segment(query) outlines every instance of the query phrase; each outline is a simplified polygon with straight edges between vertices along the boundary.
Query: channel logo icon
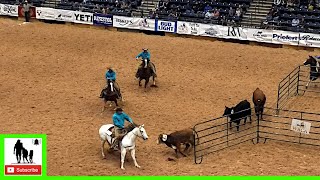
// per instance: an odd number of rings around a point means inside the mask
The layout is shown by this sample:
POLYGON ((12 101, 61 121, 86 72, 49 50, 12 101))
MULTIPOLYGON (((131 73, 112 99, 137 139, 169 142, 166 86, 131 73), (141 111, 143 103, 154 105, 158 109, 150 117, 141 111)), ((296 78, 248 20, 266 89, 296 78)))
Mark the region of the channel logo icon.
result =
POLYGON ((42 138, 5 138, 4 142, 5 162, 4 160, 5 174, 7 176, 13 175, 17 176, 21 175, 26 176, 26 175, 37 176, 42 176, 42 138))
POLYGON ((7 173, 14 173, 14 167, 7 167, 7 173))

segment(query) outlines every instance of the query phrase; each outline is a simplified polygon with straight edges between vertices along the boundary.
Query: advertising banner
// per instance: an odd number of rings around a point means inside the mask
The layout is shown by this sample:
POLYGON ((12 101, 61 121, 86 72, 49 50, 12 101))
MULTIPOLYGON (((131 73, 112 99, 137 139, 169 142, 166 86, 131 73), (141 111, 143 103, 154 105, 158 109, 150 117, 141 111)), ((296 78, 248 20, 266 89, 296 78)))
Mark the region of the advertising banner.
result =
POLYGON ((300 46, 315 47, 320 47, 320 35, 318 34, 304 33, 300 33, 299 44, 300 46))
POLYGON ((93 20, 93 24, 96 25, 108 26, 112 26, 113 24, 113 17, 112 15, 104 14, 94 14, 93 20))
POLYGON ((157 20, 157 24, 156 31, 168 32, 175 33, 176 31, 176 22, 167 21, 157 20))
POLYGON ((247 39, 250 41, 264 42, 268 43, 272 43, 273 31, 273 30, 256 29, 249 29, 251 28, 247 29, 247 39))
POLYGON ((279 44, 297 45, 299 44, 299 33, 292 32, 286 31, 278 31, 274 30, 272 34, 272 43, 279 44))
POLYGON ((13 16, 18 17, 18 6, 16 5, 10 5, 4 4, 0 4, 0 15, 13 16))
POLYGON ((177 23, 177 33, 180 34, 197 35, 201 34, 200 33, 200 23, 187 22, 179 21, 177 23))
POLYGON ((83 24, 87 24, 92 25, 93 23, 93 13, 84 12, 78 11, 73 11, 73 22, 76 23, 83 24))
POLYGON ((212 37, 222 38, 223 36, 222 31, 221 33, 222 26, 218 25, 204 24, 200 24, 200 28, 199 35, 203 36, 207 36, 212 37))
POLYGON ((220 26, 220 32, 222 32, 223 36, 223 38, 228 39, 234 39, 243 40, 247 40, 247 34, 246 29, 241 27, 227 26, 220 26))
POLYGON ((56 21, 71 22, 75 21, 74 20, 73 16, 74 12, 75 11, 63 10, 59 9, 55 9, 55 13, 54 18, 56 21))
POLYGON ((51 20, 55 20, 55 12, 56 10, 52 8, 37 7, 36 10, 36 19, 51 20))
POLYGON ((123 28, 134 29, 146 30, 155 31, 155 20, 153 19, 141 18, 129 17, 117 16, 113 16, 113 27, 123 28))

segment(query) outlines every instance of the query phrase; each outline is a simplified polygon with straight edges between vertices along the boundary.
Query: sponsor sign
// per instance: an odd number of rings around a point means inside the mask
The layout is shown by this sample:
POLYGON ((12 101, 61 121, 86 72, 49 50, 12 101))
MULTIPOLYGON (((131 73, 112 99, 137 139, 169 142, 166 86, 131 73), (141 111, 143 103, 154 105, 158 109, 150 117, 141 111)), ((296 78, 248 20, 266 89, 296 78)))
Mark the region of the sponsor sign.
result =
POLYGON ((138 23, 139 29, 142 30, 146 30, 155 31, 155 19, 139 18, 138 23))
POLYGON ((3 138, 4 144, 4 176, 10 176, 12 175, 17 176, 21 175, 25 176, 28 175, 35 176, 39 176, 43 175, 43 155, 44 143, 45 145, 44 139, 40 137, 36 137, 30 138, 30 136, 26 138, 22 136, 21 138, 3 138))
POLYGON ((293 131, 305 134, 309 134, 311 126, 311 123, 308 122, 295 119, 292 119, 291 130, 293 130, 293 131))
POLYGON ((292 32, 286 31, 273 31, 272 36, 272 43, 279 44, 298 45, 299 43, 299 33, 292 32))
POLYGON ((176 22, 166 21, 157 20, 157 28, 156 30, 158 31, 169 32, 173 33, 176 32, 176 22))
MULTIPOLYGON (((36 8, 34 7, 30 7, 29 11, 30 15, 30 18, 36 18, 36 8)), ((20 5, 18 8, 18 17, 24 17, 25 15, 23 9, 22 5, 21 7, 20 5)))
POLYGON ((122 28, 135 29, 146 30, 155 31, 155 20, 153 19, 141 18, 129 17, 117 16, 113 16, 113 26, 115 27, 122 28))
POLYGON ((36 19, 52 20, 55 20, 55 12, 56 10, 52 8, 37 7, 36 10, 36 19))
POLYGON ((251 41, 264 42, 268 43, 272 43, 273 30, 272 32, 272 30, 256 29, 247 29, 247 39, 251 41))
POLYGON ((73 22, 76 23, 84 24, 88 24, 92 25, 93 23, 93 13, 83 12, 77 11, 73 11, 73 22))
POLYGON ((299 45, 303 46, 312 47, 320 47, 320 35, 318 34, 304 33, 300 33, 299 41, 299 45))
POLYGON ((222 38, 223 36, 222 31, 221 33, 222 26, 218 25, 202 24, 200 24, 200 28, 199 35, 203 36, 207 36, 212 37, 222 38))
POLYGON ((0 4, 0 15, 13 16, 18 17, 18 6, 14 5, 0 4))
POLYGON ((74 11, 65 10, 55 9, 55 13, 54 18, 56 21, 73 22, 74 21, 73 19, 73 15, 74 11))
POLYGON ((223 38, 228 39, 232 39, 247 40, 247 29, 245 29, 241 27, 225 26, 220 26, 221 29, 219 30, 222 32, 223 36, 223 38))
POLYGON ((93 19, 93 24, 96 25, 111 26, 113 25, 113 17, 112 15, 102 14, 94 14, 93 19))
POLYGON ((200 24, 198 23, 186 22, 178 21, 177 24, 177 33, 180 34, 199 35, 200 33, 200 24))

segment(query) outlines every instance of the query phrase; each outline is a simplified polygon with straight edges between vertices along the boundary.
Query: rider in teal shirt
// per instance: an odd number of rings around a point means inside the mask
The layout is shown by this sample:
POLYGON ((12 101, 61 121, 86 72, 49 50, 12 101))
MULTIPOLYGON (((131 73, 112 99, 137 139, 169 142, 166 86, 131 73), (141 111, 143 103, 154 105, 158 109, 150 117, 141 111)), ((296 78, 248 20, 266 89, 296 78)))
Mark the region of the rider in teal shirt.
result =
POLYGON ((116 110, 116 114, 115 112, 112 118, 115 128, 114 126, 114 131, 115 139, 111 146, 111 148, 113 148, 117 146, 119 141, 119 138, 124 136, 125 134, 125 132, 123 132, 124 124, 126 119, 129 123, 133 124, 133 122, 131 118, 125 113, 123 112, 122 108, 117 108, 116 110))
MULTIPOLYGON (((142 52, 136 56, 137 61, 141 56, 142 60, 143 60, 147 59, 148 63, 150 66, 156 78, 156 71, 153 63, 151 63, 150 57, 150 53, 147 48, 143 48, 142 50, 144 51, 142 52)), ((141 63, 136 74, 136 77, 137 79, 139 74, 138 73, 140 68, 142 68, 143 63, 141 63)))

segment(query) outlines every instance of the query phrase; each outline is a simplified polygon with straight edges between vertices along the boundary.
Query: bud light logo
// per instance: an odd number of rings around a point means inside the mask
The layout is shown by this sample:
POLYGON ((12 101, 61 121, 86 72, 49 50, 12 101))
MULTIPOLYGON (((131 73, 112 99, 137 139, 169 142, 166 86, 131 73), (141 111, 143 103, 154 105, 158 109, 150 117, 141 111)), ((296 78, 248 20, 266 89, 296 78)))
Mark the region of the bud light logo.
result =
POLYGON ((175 32, 175 22, 174 22, 158 21, 158 29, 157 29, 158 31, 171 32, 175 32))

